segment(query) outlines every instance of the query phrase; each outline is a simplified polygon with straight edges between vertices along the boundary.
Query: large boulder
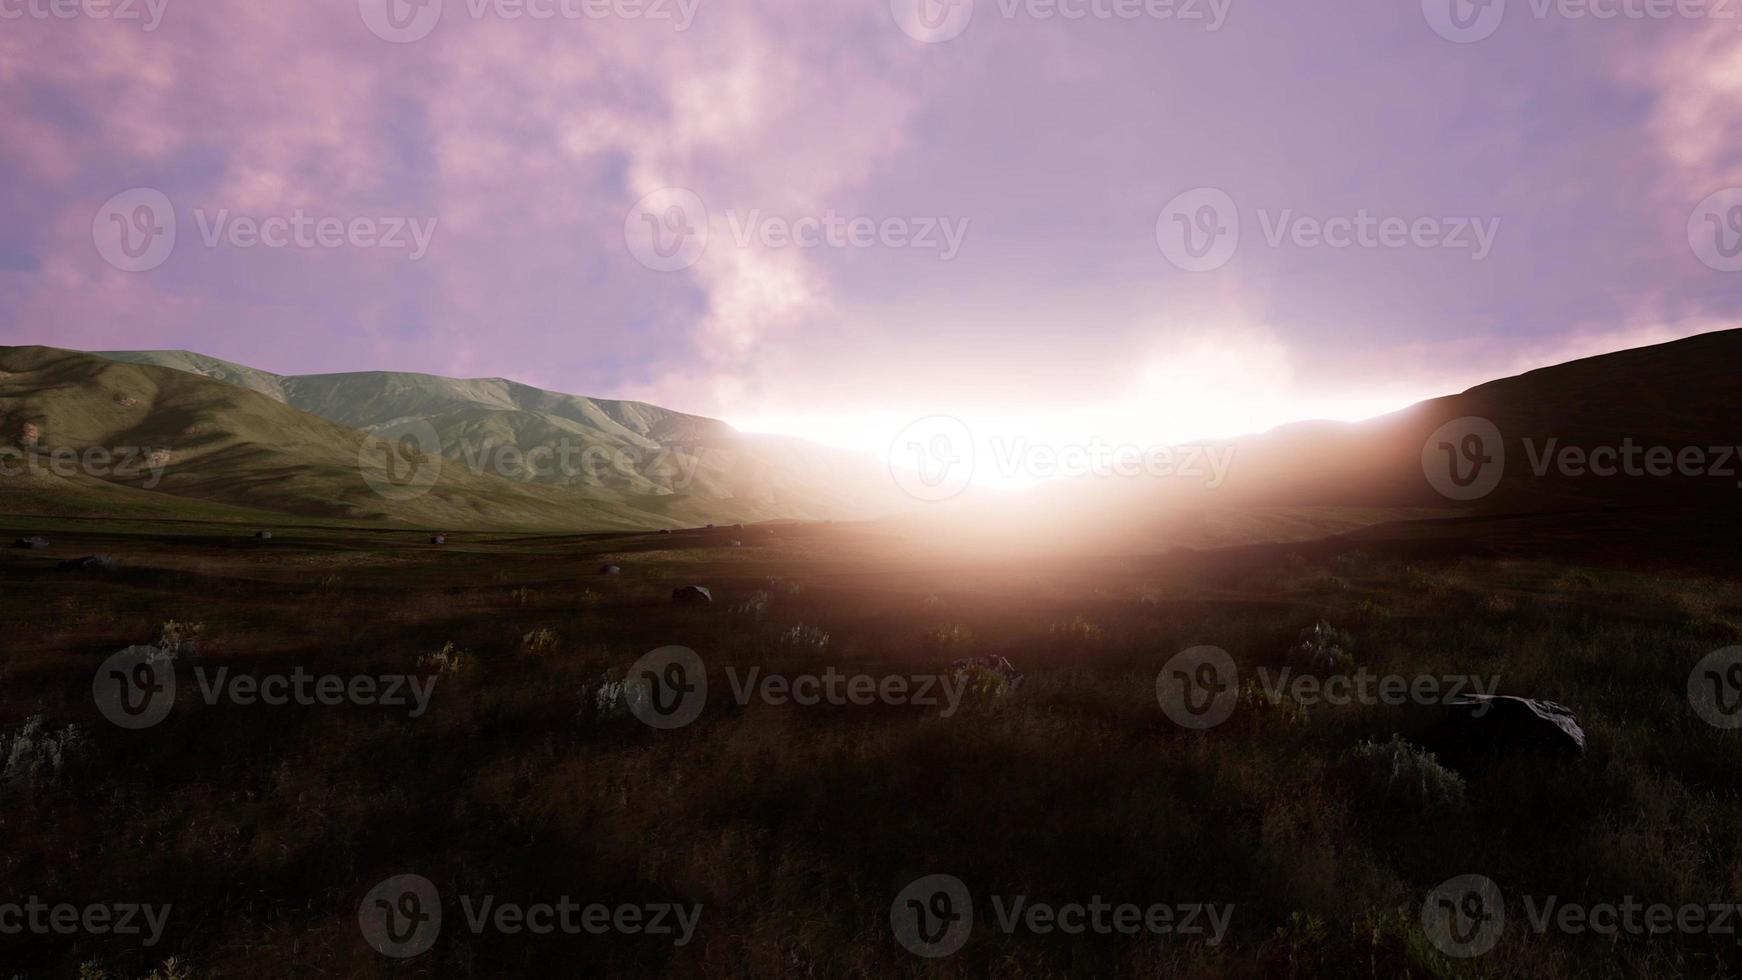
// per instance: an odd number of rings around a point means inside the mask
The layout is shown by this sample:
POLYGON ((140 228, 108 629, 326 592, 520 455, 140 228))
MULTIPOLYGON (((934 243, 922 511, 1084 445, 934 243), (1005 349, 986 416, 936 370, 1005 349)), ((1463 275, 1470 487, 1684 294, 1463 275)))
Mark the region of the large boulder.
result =
POLYGON ((256 540, 268 541, 273 539, 273 533, 269 530, 261 530, 256 532, 255 536, 256 540))
POLYGON ((702 606, 711 605, 712 599, 710 590, 705 586, 690 585, 674 589, 672 593, 672 599, 675 604, 682 605, 695 605, 702 606))
POLYGON ((17 539, 14 544, 14 548, 37 550, 48 548, 49 542, 44 537, 22 537, 17 539))
POLYGON ((429 541, 431 545, 446 545, 446 536, 441 534, 431 535, 429 541))
POLYGON ((605 564, 600 567, 599 574, 607 576, 612 576, 620 574, 621 570, 620 566, 613 564, 605 564))
POLYGON ((81 557, 60 562, 58 566, 61 570, 87 572, 113 572, 119 568, 119 562, 113 555, 101 554, 81 557))
POLYGON ((1586 735, 1570 709, 1556 702, 1511 696, 1469 694, 1458 696, 1446 702, 1437 725, 1422 739, 1439 757, 1464 763, 1506 755, 1530 752, 1565 758, 1582 757, 1586 747, 1586 735))

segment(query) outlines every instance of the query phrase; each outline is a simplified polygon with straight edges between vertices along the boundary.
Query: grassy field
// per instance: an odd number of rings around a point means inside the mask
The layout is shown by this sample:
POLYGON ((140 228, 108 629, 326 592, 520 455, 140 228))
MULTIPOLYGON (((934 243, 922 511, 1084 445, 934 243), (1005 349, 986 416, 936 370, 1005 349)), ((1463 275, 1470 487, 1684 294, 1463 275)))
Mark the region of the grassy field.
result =
POLYGON ((161 940, 70 934, 0 935, 0 976, 283 976, 1706 977, 1742 972, 1736 935, 1611 936, 1532 931, 1523 899, 1708 905, 1742 899, 1742 737, 1704 723, 1688 706, 1688 672, 1706 653, 1742 641, 1742 587, 1716 574, 1359 545, 1281 546, 1155 557, 964 560, 872 526, 811 525, 601 536, 464 535, 434 548, 423 534, 303 522, 263 544, 235 526, 8 518, 0 535, 43 534, 51 548, 0 553, 6 641, 0 660, 0 732, 76 726, 57 765, 39 764, 0 786, 0 901, 170 904, 161 940), (1577 712, 1590 746, 1577 763, 1521 755, 1436 780, 1398 779, 1370 747, 1414 726, 1422 708, 1280 704, 1248 689, 1228 722, 1201 732, 1176 726, 1157 704, 1156 673, 1175 653, 1200 644, 1227 649, 1245 678, 1288 665, 1300 633, 1322 620, 1349 634, 1352 665, 1382 674, 1495 676, 1500 692, 1556 700, 1577 712), (959 706, 737 703, 732 680, 746 673, 944 675, 955 657, 1007 656, 1027 677, 1013 694, 968 693, 959 706), (583 712, 593 679, 668 644, 692 648, 708 667, 708 701, 696 722, 671 731, 583 712), (690 941, 647 935, 534 935, 470 929, 460 895, 516 902, 701 905, 690 941), (993 897, 1049 902, 1233 905, 1226 935, 1073 935, 1002 929, 993 897), (239 673, 434 676, 426 712, 391 706, 206 703, 194 671, 239 673), (113 652, 195 634, 178 658, 176 705, 159 725, 133 732, 109 723, 92 701, 93 672, 113 652), (1443 956, 1421 928, 1423 898, 1441 881, 1475 872, 1504 889, 1508 923, 1495 950, 1465 961, 1443 956), (359 926, 359 904, 379 881, 411 872, 440 888, 445 922, 432 949, 403 961, 372 950, 359 926), (922 960, 896 942, 890 904, 912 880, 953 874, 973 893, 972 936, 954 956, 922 960), (59 571, 57 561, 96 552, 121 559, 113 573, 59 571), (713 606, 674 607, 672 587, 709 585, 713 606))

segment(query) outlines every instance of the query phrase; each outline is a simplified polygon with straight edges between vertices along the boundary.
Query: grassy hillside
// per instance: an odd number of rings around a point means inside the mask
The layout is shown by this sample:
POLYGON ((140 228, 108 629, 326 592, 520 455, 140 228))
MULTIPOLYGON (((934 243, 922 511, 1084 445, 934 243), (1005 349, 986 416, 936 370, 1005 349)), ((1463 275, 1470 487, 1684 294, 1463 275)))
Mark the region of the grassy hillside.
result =
POLYGON ((109 359, 171 367, 245 386, 296 408, 343 425, 395 438, 414 429, 435 434, 443 457, 471 470, 549 486, 606 489, 638 497, 671 495, 698 499, 670 505, 681 511, 721 513, 696 501, 732 501, 731 512, 808 519, 865 517, 896 510, 909 503, 891 485, 876 460, 793 439, 740 433, 723 422, 638 402, 596 399, 548 391, 504 379, 458 379, 407 372, 363 372, 285 377, 185 351, 102 352, 109 359))
POLYGON ((295 409, 259 392, 187 372, 41 347, 0 348, 0 447, 8 448, 11 476, 0 481, 3 504, 12 513, 143 513, 246 520, 273 513, 336 519, 391 522, 435 528, 524 528, 627 529, 682 524, 703 519, 763 519, 772 515, 754 505, 724 506, 703 501, 636 497, 603 488, 540 486, 441 463, 426 488, 415 483, 381 492, 368 479, 384 475, 381 443, 365 456, 366 434, 295 409))

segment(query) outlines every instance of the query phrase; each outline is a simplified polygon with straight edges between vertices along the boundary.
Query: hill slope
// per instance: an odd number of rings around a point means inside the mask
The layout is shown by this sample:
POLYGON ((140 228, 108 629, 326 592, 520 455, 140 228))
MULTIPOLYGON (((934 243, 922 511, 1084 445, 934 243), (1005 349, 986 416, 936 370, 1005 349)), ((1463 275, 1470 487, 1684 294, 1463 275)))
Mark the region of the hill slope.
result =
POLYGON ((398 523, 437 528, 526 528, 633 529, 731 519, 750 520, 781 516, 752 501, 720 501, 690 496, 640 496, 598 486, 546 486, 399 452, 395 444, 294 408, 261 392, 186 371, 43 347, 0 348, 0 451, 5 452, 4 507, 12 513, 122 512, 159 511, 175 500, 200 513, 276 513, 398 523))
POLYGON ((738 519, 776 517, 821 519, 871 516, 907 505, 874 460, 793 439, 739 433, 724 422, 631 401, 602 400, 548 391, 502 379, 456 379, 416 373, 378 372, 283 376, 184 351, 130 351, 99 354, 113 360, 170 367, 237 384, 333 422, 394 439, 409 435, 438 444, 441 456, 470 470, 548 486, 613 490, 633 498, 671 496, 685 498, 667 505, 686 512, 736 515, 738 519))

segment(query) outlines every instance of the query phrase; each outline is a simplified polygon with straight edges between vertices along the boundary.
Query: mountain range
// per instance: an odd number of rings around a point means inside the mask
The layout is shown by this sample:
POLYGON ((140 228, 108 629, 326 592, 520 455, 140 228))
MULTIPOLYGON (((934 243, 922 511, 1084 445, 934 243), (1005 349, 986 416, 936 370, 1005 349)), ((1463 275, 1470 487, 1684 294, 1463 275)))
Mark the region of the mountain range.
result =
POLYGON ((741 433, 723 422, 645 404, 556 393, 503 379, 458 379, 393 371, 287 376, 186 351, 77 352, 46 347, 0 348, 0 448, 32 462, 17 479, 0 480, 4 510, 48 514, 170 513, 228 520, 260 520, 274 514, 449 528, 643 529, 745 521, 847 519, 921 513, 939 529, 972 512, 997 534, 1049 524, 1062 533, 1130 542, 1157 536, 1179 541, 1261 515, 1259 535, 1300 537, 1399 520, 1458 520, 1616 508, 1683 508, 1728 515, 1741 485, 1736 406, 1742 394, 1742 330, 1732 330, 1545 367, 1359 423, 1304 422, 1204 447, 1230 464, 1217 482, 1178 476, 1063 480, 1003 501, 973 491, 948 506, 920 508, 896 488, 882 461, 789 438, 741 433), (134 452, 134 466, 49 467, 53 453, 97 448, 134 452))

